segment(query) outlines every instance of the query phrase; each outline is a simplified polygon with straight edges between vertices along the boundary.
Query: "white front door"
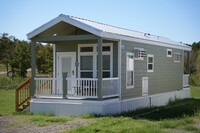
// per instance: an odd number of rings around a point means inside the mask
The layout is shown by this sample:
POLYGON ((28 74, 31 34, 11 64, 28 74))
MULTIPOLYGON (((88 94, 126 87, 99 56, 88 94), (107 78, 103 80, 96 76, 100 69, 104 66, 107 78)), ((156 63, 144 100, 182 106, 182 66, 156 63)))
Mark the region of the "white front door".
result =
MULTIPOLYGON (((60 79, 64 78, 63 77, 63 73, 67 73, 67 78, 75 78, 76 76, 76 69, 75 65, 76 57, 76 53, 74 52, 58 52, 57 55, 57 77, 60 79)), ((62 81, 61 79, 58 85, 61 86, 56 88, 62 88, 62 81)), ((72 85, 68 84, 68 89, 70 88, 71 90, 70 86, 72 85)), ((59 90, 59 92, 62 92, 62 90, 59 90)), ((65 80, 67 79, 62 79, 65 80)))

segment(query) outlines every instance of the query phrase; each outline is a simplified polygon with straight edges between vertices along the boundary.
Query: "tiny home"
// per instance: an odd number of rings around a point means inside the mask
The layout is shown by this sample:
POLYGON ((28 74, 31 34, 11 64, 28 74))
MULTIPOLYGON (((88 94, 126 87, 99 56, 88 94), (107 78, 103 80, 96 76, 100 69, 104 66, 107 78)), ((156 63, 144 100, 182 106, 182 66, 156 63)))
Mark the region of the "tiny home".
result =
POLYGON ((189 76, 189 67, 187 67, 187 74, 184 74, 184 59, 187 54, 187 65, 189 66, 189 58, 191 48, 184 44, 173 41, 167 38, 117 27, 85 19, 61 14, 57 17, 27 34, 28 39, 31 40, 32 58, 32 67, 31 92, 30 111, 34 113, 52 113, 61 116, 74 116, 88 113, 105 115, 125 112, 147 107, 165 105, 171 100, 186 98, 190 97, 189 76), (49 43, 53 44, 53 78, 46 78, 36 77, 35 50, 35 44, 38 42, 49 43))

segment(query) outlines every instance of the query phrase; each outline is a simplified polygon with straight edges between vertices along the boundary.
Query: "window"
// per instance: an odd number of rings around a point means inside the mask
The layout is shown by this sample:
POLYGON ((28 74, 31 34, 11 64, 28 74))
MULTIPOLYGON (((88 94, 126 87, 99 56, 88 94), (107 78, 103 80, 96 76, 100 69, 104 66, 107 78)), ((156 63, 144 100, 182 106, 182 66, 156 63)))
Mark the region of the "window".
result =
MULTIPOLYGON (((102 49, 103 52, 110 52, 110 46, 103 46, 102 49)), ((97 52, 98 50, 98 45, 97 47, 97 52)))
POLYGON ((135 60, 143 60, 144 58, 145 56, 146 58, 146 50, 145 50, 142 48, 134 48, 134 56, 135 60))
POLYGON ((93 76, 93 56, 80 56, 80 76, 83 78, 92 78, 93 76))
POLYGON ((132 53, 127 53, 126 58, 126 88, 134 88, 134 54, 132 53))
POLYGON ((149 55, 148 53, 147 58, 147 72, 153 72, 154 70, 154 56, 153 55, 149 55))
POLYGON ((172 49, 167 49, 167 57, 172 57, 172 49))
MULTIPOLYGON (((78 62, 80 62, 79 72, 78 74, 80 78, 94 78, 98 77, 98 72, 97 68, 98 64, 98 45, 96 44, 79 44, 78 47, 78 62)), ((103 78, 107 78, 112 77, 112 43, 104 43, 102 47, 102 74, 103 78)))
POLYGON ((174 54, 174 62, 180 62, 181 58, 181 54, 176 52, 174 54))
POLYGON ((93 47, 81 47, 80 50, 80 52, 93 52, 93 47))
MULTIPOLYGON (((103 59, 102 63, 103 62, 102 66, 103 66, 102 70, 103 74, 103 78, 109 78, 110 76, 110 65, 111 67, 110 63, 111 65, 110 59, 111 61, 110 57, 112 56, 108 55, 103 55, 102 58, 103 56, 102 61, 103 59)), ((96 67, 97 71, 97 75, 98 74, 98 70, 96 67)), ((98 60, 98 54, 97 56, 97 60, 98 60)), ((98 62, 97 61, 97 66, 98 66, 98 62)))

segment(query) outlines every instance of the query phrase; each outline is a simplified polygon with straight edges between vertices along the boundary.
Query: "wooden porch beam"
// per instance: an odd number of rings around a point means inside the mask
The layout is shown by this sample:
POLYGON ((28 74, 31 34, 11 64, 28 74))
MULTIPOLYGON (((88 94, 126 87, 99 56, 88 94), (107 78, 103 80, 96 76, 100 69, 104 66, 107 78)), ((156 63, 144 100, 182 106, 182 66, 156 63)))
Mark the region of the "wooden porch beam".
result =
POLYGON ((34 41, 41 42, 51 42, 62 41, 66 41, 81 40, 94 40, 98 39, 98 37, 93 35, 69 35, 67 36, 53 36, 41 37, 37 37, 33 39, 34 41))

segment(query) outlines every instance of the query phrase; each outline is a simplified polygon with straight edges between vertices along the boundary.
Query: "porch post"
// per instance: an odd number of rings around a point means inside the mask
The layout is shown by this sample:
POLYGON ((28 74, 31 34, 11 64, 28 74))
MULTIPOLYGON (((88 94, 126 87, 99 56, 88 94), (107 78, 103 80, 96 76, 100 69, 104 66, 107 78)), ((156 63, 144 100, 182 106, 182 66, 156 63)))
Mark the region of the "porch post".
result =
POLYGON ((35 89, 35 80, 34 80, 36 73, 36 68, 35 53, 35 44, 36 42, 35 41, 31 41, 31 67, 32 65, 31 70, 31 78, 32 76, 31 81, 31 97, 33 98, 34 97, 35 89))
POLYGON ((97 59, 98 63, 98 67, 97 65, 98 69, 98 82, 97 86, 98 86, 97 92, 98 100, 100 100, 101 102, 102 98, 102 38, 99 38, 98 41, 98 61, 97 59))
POLYGON ((121 40, 119 40, 118 43, 118 79, 119 77, 118 82, 118 91, 120 101, 121 99, 121 40))
POLYGON ((187 74, 190 74, 190 52, 188 50, 187 55, 187 74))
POLYGON ((66 98, 67 92, 67 88, 68 90, 67 85, 67 79, 66 81, 67 76, 67 72, 63 73, 63 83, 62 81, 63 85, 63 89, 62 87, 63 91, 63 99, 66 98))
POLYGON ((189 75, 188 78, 188 86, 190 83, 190 52, 188 50, 187 55, 187 74, 189 75))

